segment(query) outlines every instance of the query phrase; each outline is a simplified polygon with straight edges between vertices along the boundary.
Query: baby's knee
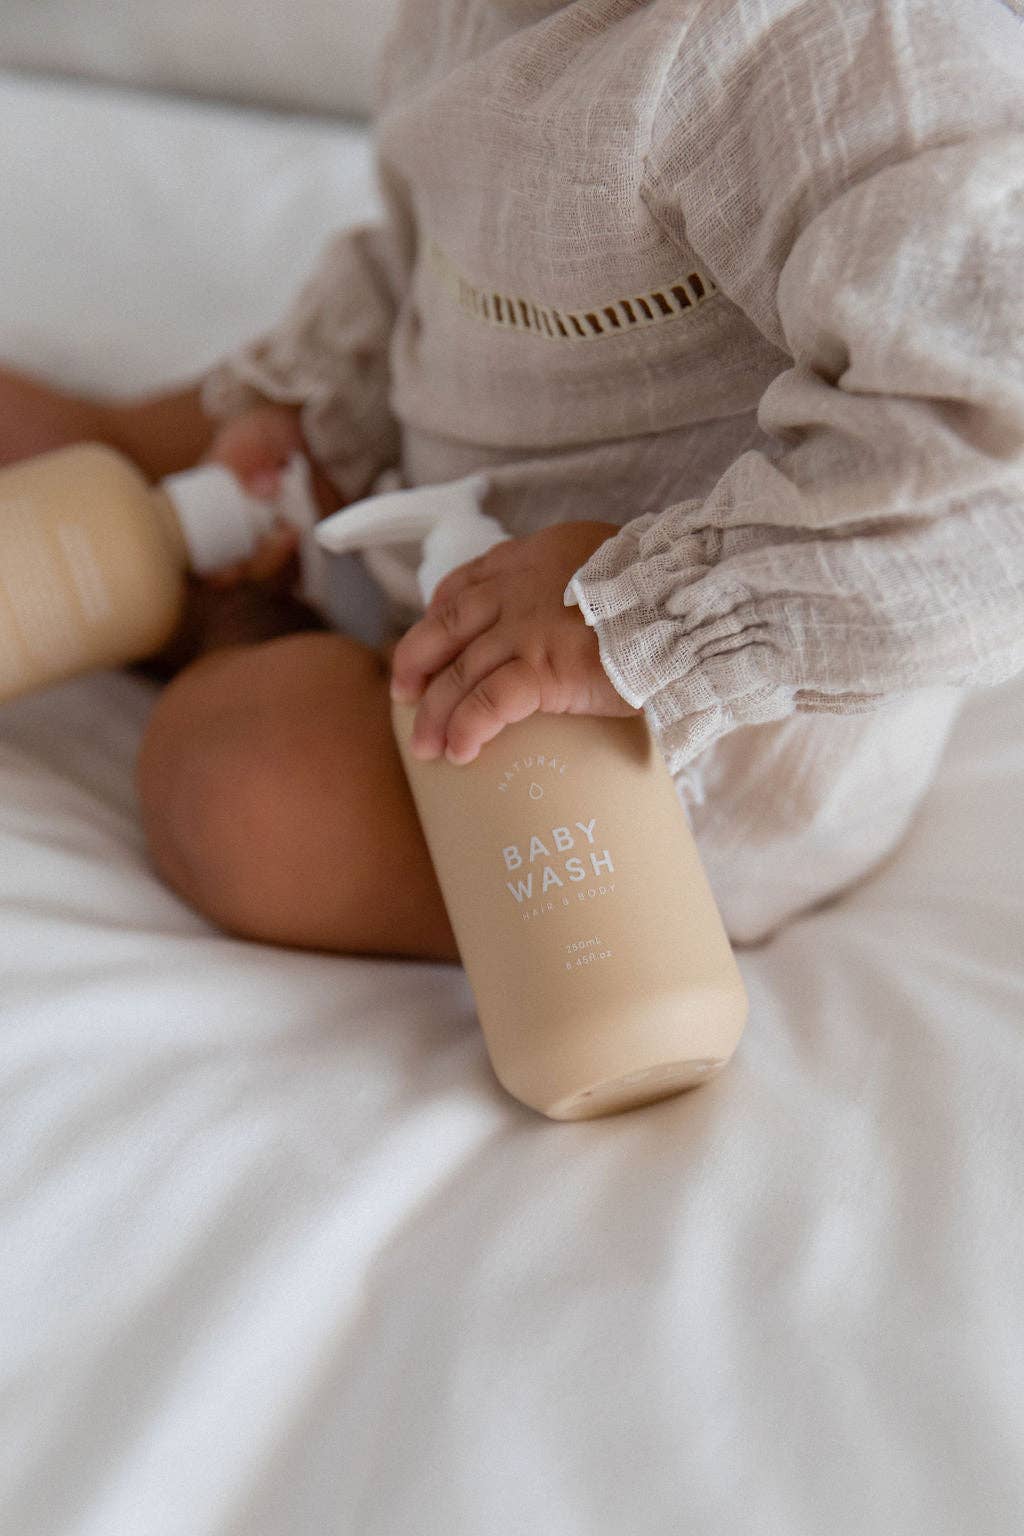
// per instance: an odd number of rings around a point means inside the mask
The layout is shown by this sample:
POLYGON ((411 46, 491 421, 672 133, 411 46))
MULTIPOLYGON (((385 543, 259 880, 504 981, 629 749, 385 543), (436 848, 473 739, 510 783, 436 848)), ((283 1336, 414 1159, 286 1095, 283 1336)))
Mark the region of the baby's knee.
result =
POLYGON ((166 883, 193 906, 219 923, 231 902, 233 890, 244 880, 246 866, 254 857, 240 833, 241 824, 253 821, 254 780, 245 770, 249 747, 245 718, 231 698, 232 685, 239 683, 239 665, 253 646, 215 652, 182 671, 161 693, 151 714, 137 759, 136 782, 140 811, 151 863, 166 883))
POLYGON ((275 823, 288 801, 288 741, 273 704, 279 659, 274 653, 285 641, 228 647, 211 653, 181 672, 162 692, 152 712, 138 754, 136 780, 141 817, 152 865, 170 887, 211 920, 232 932, 246 933, 253 915, 250 910, 266 886, 267 849, 276 847, 275 823))
POLYGON ((318 795, 327 793, 338 748, 335 723, 323 706, 336 701, 339 716, 361 695, 384 686, 378 657, 345 637, 303 634, 213 652, 178 675, 163 691, 153 710, 138 756, 137 785, 142 820, 153 866, 171 888, 221 928, 243 937, 288 942, 304 933, 313 894, 299 864, 304 821, 319 814, 318 795))

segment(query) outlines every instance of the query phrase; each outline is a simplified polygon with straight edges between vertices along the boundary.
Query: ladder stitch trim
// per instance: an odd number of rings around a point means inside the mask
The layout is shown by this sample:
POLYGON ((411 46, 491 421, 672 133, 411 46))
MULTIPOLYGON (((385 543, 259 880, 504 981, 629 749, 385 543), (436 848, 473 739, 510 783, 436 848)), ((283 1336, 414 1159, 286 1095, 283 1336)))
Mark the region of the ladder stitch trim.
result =
POLYGON ((551 340, 589 341, 690 316, 719 291, 709 275, 699 268, 644 294, 636 294, 584 309, 567 310, 545 305, 538 301, 481 289, 466 279, 432 238, 426 246, 426 262, 463 310, 484 322, 508 330, 515 330, 551 340))

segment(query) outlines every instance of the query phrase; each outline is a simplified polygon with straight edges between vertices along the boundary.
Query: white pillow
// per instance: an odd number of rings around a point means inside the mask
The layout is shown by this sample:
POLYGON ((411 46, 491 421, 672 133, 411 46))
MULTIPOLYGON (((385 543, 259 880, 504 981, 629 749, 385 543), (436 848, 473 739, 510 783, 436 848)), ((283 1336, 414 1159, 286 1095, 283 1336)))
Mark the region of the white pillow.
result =
POLYGON ((76 0, 4 0, 0 10, 0 66, 75 75, 287 109, 364 116, 372 107, 373 73, 377 51, 397 5, 397 0, 240 0, 76 0))

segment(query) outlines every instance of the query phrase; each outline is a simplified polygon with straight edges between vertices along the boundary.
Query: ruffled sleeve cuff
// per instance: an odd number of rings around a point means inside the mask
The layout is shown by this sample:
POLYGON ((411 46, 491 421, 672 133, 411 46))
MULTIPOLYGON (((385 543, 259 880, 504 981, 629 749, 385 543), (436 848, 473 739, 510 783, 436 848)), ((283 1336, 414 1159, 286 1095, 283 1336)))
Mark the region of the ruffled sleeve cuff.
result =
MULTIPOLYGON (((624 700, 643 711, 674 775, 683 772, 709 745, 740 726, 762 724, 797 713, 863 714, 924 687, 988 687, 1016 675, 1024 664, 1024 633, 1020 621, 1024 574, 1019 493, 1010 486, 992 486, 971 498, 951 498, 944 514, 820 531, 759 524, 722 527, 722 513, 731 476, 728 472, 707 502, 690 501, 638 518, 600 546, 570 580, 563 596, 597 633, 602 665, 624 700)), ((774 471, 760 464, 760 494, 742 503, 769 507, 774 471)))
MULTIPOLYGON (((716 530, 696 529, 669 544, 659 539, 653 515, 638 518, 599 548, 571 579, 563 596, 567 606, 578 605, 587 624, 596 631, 603 668, 618 693, 631 705, 642 710, 674 776, 688 782, 695 798, 699 798, 698 777, 689 767, 710 744, 740 726, 780 719, 794 713, 797 688, 769 678, 766 662, 773 647, 749 590, 713 561, 716 530)), ((699 511, 701 501, 680 505, 679 514, 699 511)))
POLYGON ((363 496, 379 473, 399 458, 399 430, 389 407, 389 344, 395 308, 387 275, 386 228, 369 225, 346 230, 328 245, 319 264, 277 326, 220 361, 202 381, 202 401, 208 415, 221 420, 266 401, 301 406, 301 425, 309 450, 347 501, 363 496))

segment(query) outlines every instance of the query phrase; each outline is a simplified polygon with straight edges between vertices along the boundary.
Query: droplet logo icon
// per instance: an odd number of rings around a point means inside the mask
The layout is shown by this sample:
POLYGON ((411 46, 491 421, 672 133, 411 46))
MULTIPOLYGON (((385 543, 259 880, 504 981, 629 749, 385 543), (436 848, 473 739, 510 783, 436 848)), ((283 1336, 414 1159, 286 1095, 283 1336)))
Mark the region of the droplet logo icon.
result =
POLYGON ((535 800, 541 798, 544 792, 542 787, 535 780, 530 784, 528 793, 530 798, 535 800))

